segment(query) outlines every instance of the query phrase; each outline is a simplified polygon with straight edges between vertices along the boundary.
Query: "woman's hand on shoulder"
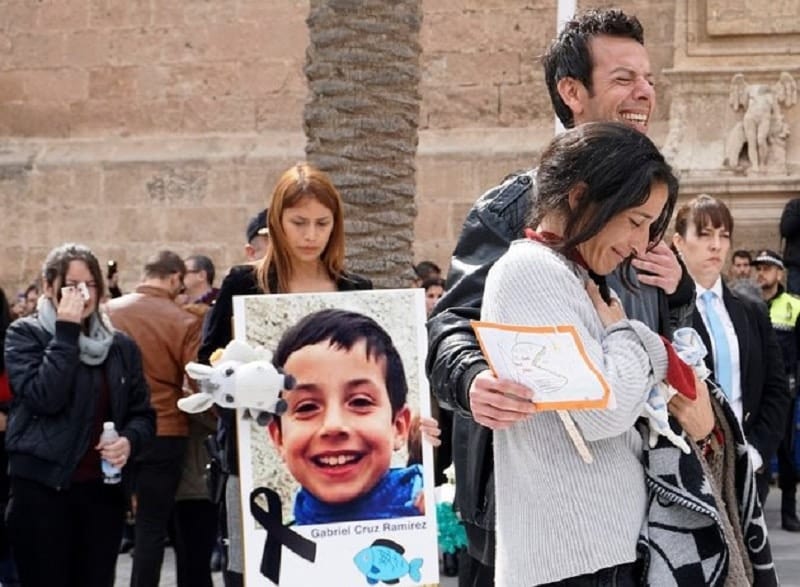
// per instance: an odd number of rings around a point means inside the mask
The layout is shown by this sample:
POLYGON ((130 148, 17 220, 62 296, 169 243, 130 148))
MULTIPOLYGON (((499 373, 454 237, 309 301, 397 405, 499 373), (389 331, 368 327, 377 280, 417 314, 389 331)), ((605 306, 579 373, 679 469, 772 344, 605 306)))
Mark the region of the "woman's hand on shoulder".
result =
POLYGON ((593 281, 589 280, 586 283, 586 290, 595 308, 602 323, 606 328, 626 318, 624 311, 621 304, 618 299, 612 299, 609 304, 603 300, 598 287, 593 281))

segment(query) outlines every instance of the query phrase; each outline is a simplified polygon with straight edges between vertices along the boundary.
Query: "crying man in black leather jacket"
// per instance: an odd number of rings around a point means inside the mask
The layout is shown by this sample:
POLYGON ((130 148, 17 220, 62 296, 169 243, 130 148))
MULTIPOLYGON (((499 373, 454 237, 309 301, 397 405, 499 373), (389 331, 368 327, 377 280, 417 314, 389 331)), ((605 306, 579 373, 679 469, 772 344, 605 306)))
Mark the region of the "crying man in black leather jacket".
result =
MULTIPOLYGON (((453 436, 453 456, 456 472, 456 504, 467 531, 469 559, 461 563, 459 585, 494 585, 494 497, 492 430, 506 427, 534 413, 530 390, 515 383, 494 378, 482 354, 469 321, 479 319, 487 272, 513 241, 523 236, 522 230, 535 192, 535 170, 513 175, 481 196, 468 214, 452 258, 446 292, 428 321, 429 349, 426 365, 432 388, 443 408, 454 411, 453 436)), ((637 19, 617 10, 590 10, 569 21, 543 58, 545 76, 556 113, 567 128, 590 121, 616 120, 625 122, 645 133, 656 101, 649 61, 643 45, 643 31, 637 19)), ((689 325, 694 303, 694 284, 673 253, 662 241, 633 259, 628 279, 635 287, 625 288, 619 274, 608 275, 608 283, 622 299, 627 315, 638 319, 667 337, 676 326, 689 325)))

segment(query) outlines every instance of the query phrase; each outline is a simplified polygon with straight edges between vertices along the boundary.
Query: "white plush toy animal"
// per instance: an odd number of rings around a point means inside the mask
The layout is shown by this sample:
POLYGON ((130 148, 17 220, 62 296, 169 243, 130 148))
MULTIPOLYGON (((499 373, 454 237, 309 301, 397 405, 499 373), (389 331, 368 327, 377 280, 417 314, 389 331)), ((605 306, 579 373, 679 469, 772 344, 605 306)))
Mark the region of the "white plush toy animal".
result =
POLYGON ((191 413, 201 412, 216 404, 225 408, 245 408, 245 417, 255 417, 259 424, 265 425, 272 415, 281 415, 286 409, 286 401, 280 398, 280 391, 294 388, 295 380, 291 375, 284 374, 271 364, 271 352, 261 347, 254 349, 243 341, 233 340, 223 350, 215 352, 211 359, 211 366, 193 362, 186 365, 186 371, 189 376, 199 382, 200 392, 178 400, 177 405, 181 410, 191 413))

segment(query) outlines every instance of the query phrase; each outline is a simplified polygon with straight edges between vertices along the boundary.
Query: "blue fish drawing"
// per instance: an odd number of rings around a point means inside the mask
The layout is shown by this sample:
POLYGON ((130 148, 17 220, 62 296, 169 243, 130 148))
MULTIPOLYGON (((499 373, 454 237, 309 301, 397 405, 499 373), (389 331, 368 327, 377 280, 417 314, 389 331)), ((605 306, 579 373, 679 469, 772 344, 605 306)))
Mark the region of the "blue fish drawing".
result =
POLYGON ((423 558, 416 558, 408 562, 403 555, 405 551, 402 546, 388 539, 377 539, 368 547, 358 552, 354 558, 354 562, 360 572, 364 574, 369 585, 374 585, 380 582, 387 584, 397 584, 401 578, 407 575, 416 582, 421 582, 421 574, 420 570, 423 563, 423 558))

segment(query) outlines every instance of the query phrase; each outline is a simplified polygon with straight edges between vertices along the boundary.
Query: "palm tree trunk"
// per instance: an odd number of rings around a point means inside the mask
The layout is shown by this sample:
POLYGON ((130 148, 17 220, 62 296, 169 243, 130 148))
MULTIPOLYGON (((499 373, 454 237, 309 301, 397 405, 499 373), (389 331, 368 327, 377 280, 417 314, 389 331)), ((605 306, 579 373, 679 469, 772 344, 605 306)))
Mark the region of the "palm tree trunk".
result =
POLYGON ((344 198, 347 233, 348 269, 372 278, 377 287, 402 287, 407 285, 413 260, 412 249, 415 203, 415 161, 421 100, 419 90, 421 50, 419 36, 422 13, 421 0, 311 0, 308 21, 310 40, 305 71, 311 93, 304 112, 304 127, 307 138, 306 152, 309 161, 329 173, 344 198))

